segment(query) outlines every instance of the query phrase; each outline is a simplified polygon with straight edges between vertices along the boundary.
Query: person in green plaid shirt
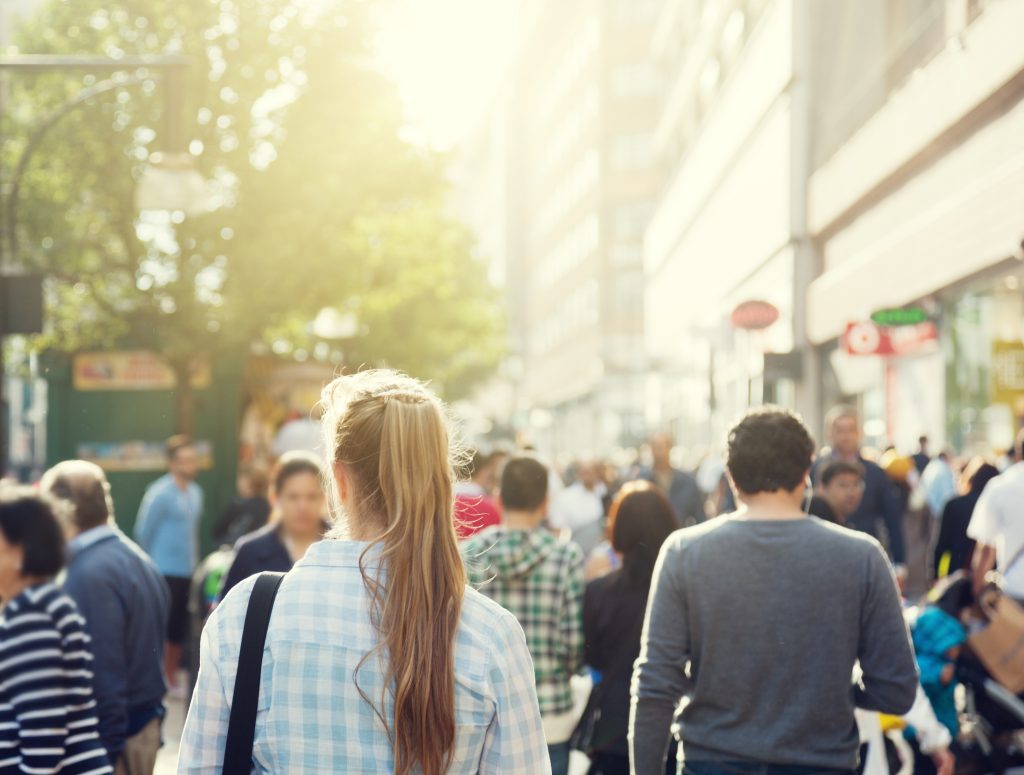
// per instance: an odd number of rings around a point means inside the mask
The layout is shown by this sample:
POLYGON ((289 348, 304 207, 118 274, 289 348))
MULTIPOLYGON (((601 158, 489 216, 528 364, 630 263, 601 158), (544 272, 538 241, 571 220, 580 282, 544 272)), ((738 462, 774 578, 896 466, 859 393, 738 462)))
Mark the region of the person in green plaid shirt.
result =
POLYGON ((568 769, 569 740, 576 722, 570 688, 570 678, 582 665, 583 647, 582 603, 584 590, 584 554, 576 544, 562 540, 544 525, 548 502, 548 470, 531 457, 515 457, 505 465, 501 483, 502 526, 485 529, 463 543, 463 551, 471 584, 514 615, 522 626, 534 664, 538 698, 550 755, 553 775, 564 775, 568 769))

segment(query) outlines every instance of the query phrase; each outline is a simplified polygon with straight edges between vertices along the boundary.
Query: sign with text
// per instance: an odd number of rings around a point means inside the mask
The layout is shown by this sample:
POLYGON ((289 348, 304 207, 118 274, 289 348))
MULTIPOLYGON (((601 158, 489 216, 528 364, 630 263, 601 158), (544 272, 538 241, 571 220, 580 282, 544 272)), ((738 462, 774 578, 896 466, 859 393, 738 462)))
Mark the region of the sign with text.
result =
MULTIPOLYGON (((172 390, 175 386, 175 375, 170 366, 154 352, 144 350, 79 353, 73 357, 73 385, 76 390, 87 391, 139 390, 172 390)), ((196 361, 192 367, 191 382, 193 388, 200 389, 209 387, 211 381, 209 363, 196 361)))
POLYGON ((855 322, 848 324, 842 343, 846 352, 851 355, 897 356, 914 354, 930 343, 938 341, 938 328, 932 321, 911 326, 887 327, 878 325, 872 322, 855 322))
MULTIPOLYGON (((167 461, 165 443, 161 441, 138 441, 115 442, 85 442, 77 445, 76 454, 78 458, 92 462, 108 472, 143 471, 161 471, 167 469, 167 461)), ((196 440, 195 445, 199 460, 199 467, 205 470, 213 467, 212 442, 205 440, 196 440)))

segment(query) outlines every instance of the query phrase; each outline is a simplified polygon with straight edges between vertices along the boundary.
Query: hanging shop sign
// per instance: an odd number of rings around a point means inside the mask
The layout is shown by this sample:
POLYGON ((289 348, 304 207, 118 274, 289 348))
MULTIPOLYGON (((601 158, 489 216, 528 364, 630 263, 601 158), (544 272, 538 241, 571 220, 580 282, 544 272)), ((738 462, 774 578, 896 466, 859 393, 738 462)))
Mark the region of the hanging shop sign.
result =
POLYGON ((929 315, 923 307, 904 307, 878 310, 871 315, 871 321, 878 325, 892 327, 918 325, 929 321, 929 315))
MULTIPOLYGON (((167 463, 165 441, 152 441, 134 440, 114 442, 84 442, 77 445, 76 456, 80 459, 95 463, 107 472, 146 471, 161 471, 166 469, 167 463)), ((197 452, 199 469, 206 470, 213 468, 212 443, 207 440, 198 440, 193 443, 197 452)))
POLYGON ((893 327, 881 326, 869 321, 848 323, 842 342, 846 352, 851 355, 895 356, 915 354, 929 344, 938 341, 938 329, 934 322, 927 322, 919 324, 893 327))
POLYGON ((743 330, 762 330, 768 328, 778 320, 780 316, 779 308, 769 302, 761 300, 749 300, 738 305, 731 313, 731 322, 734 327, 743 330))
MULTIPOLYGON (((73 357, 73 385, 76 390, 87 391, 130 390, 172 390, 175 386, 175 375, 170 366, 154 352, 145 350, 129 351, 107 351, 79 353, 73 357)), ((209 362, 197 362, 192 369, 191 383, 193 388, 200 389, 208 388, 211 382, 209 362)))

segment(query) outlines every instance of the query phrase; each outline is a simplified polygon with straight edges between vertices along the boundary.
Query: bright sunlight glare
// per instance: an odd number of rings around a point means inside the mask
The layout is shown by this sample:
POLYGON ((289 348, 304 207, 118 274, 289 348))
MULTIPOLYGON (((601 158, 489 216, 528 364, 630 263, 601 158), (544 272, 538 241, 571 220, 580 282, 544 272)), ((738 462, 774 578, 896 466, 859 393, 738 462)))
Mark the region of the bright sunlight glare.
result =
POLYGON ((484 111, 513 54, 516 30, 515 0, 390 0, 381 7, 378 53, 383 69, 397 82, 406 112, 409 135, 413 140, 441 150, 448 150, 463 138, 484 111))

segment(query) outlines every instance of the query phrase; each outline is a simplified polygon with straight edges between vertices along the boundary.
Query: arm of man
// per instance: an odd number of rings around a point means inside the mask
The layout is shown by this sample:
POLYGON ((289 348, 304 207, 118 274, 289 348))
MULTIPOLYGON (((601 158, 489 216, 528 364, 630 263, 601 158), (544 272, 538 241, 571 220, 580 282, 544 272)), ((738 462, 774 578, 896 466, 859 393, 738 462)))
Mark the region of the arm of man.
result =
POLYGON ((910 711, 915 701, 919 679, 911 641, 904 619, 898 590, 892 569, 881 548, 876 544, 875 550, 870 553, 867 560, 866 579, 867 588, 862 606, 858 657, 862 673, 860 680, 855 687, 855 701, 858 708, 894 715, 902 715, 910 711))
POLYGON ((690 641, 685 593, 678 566, 679 550, 671 539, 663 547, 654 571, 641 642, 641 651, 634 670, 631 689, 631 708, 628 739, 634 775, 660 775, 664 772, 674 711, 689 686, 685 671, 690 655, 690 641))
POLYGON ((995 546, 1002 528, 1001 515, 992 497, 992 487, 991 482, 983 491, 973 511, 967 531, 968 537, 974 539, 977 543, 972 559, 972 575, 975 594, 985 585, 985 576, 995 568, 997 555, 995 546))
POLYGON ((583 663, 584 649, 583 616, 584 581, 584 555, 576 544, 569 544, 570 552, 567 562, 567 574, 564 583, 559 625, 560 631, 560 641, 564 649, 564 664, 569 675, 574 674, 583 663))
POLYGON ((111 761, 116 762, 124 747, 127 733, 129 697, 127 677, 128 651, 129 645, 126 640, 126 608, 121 592, 108 577, 84 578, 77 574, 69 574, 64 588, 77 605, 91 639, 93 648, 93 683, 100 737, 111 761))
POLYGON ((134 530, 134 538, 138 545, 148 554, 152 554, 152 544, 157 527, 163 516, 163 500, 155 491, 149 491, 143 499, 139 509, 134 530))

